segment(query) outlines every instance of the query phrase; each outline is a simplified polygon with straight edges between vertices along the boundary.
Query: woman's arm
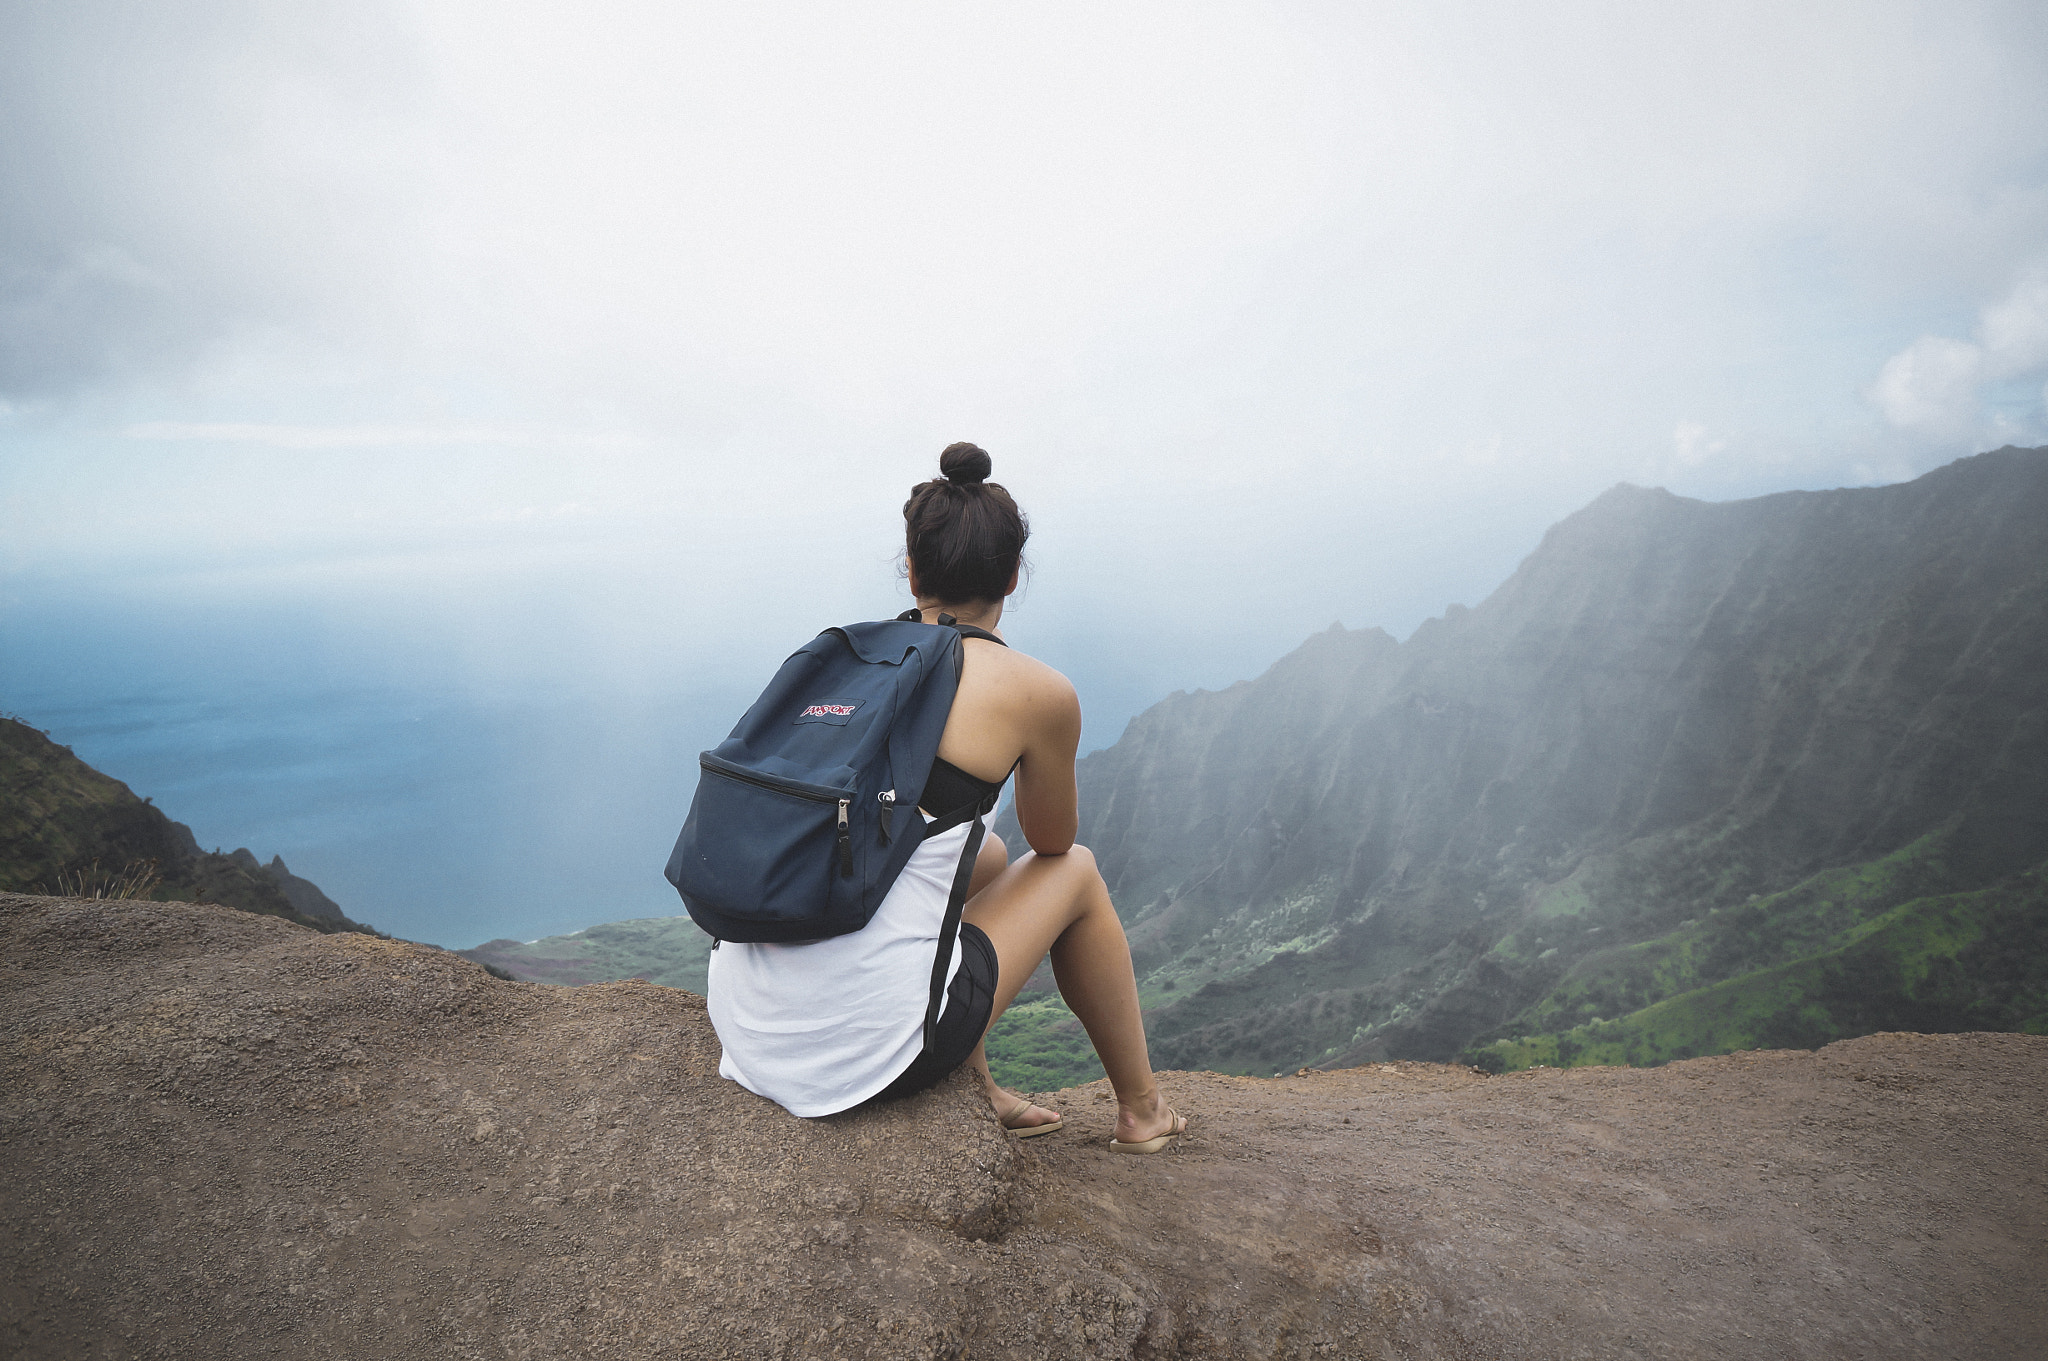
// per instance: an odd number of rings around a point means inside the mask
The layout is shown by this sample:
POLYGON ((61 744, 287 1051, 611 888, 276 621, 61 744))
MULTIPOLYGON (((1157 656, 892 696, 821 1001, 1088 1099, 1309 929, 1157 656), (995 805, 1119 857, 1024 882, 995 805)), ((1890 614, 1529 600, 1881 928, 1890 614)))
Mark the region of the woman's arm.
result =
POLYGON ((1074 766, 1081 729, 1081 712, 1076 691, 1065 677, 1047 667, 1019 695, 1024 743, 1018 766, 1015 801, 1018 823, 1032 849, 1040 855, 1060 855, 1072 848, 1078 829, 1078 800, 1074 766))

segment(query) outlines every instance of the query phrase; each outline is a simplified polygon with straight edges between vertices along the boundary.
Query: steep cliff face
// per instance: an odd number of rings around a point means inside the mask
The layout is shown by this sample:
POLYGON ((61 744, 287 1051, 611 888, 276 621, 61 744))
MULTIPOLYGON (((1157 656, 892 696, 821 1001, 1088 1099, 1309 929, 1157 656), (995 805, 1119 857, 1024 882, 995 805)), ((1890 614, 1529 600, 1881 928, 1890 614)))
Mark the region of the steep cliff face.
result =
POLYGON ((250 912, 281 917, 324 930, 371 931, 350 919, 315 883, 292 874, 279 856, 266 866, 244 847, 229 853, 201 851, 188 827, 175 821, 120 782, 96 770, 43 733, 16 719, 0 717, 0 891, 63 892, 92 896, 216 902, 250 912))
POLYGON ((1401 645, 1377 631, 1320 634, 1253 683, 1165 700, 1080 766, 1084 841, 1096 850, 1132 934, 1165 1061, 1246 1068, 1384 1053, 1441 1059, 1514 1016, 1590 952, 1663 933, 1714 908, 1785 890, 1825 868, 1874 861, 1938 833, 1944 890, 1982 887, 2048 859, 2048 450, 2006 449, 1955 463, 1908 484, 1710 504, 1623 485, 1553 528, 1516 573, 1480 606, 1432 621, 1401 645), (1541 962, 1494 948, 1531 922, 1557 922, 1541 962))

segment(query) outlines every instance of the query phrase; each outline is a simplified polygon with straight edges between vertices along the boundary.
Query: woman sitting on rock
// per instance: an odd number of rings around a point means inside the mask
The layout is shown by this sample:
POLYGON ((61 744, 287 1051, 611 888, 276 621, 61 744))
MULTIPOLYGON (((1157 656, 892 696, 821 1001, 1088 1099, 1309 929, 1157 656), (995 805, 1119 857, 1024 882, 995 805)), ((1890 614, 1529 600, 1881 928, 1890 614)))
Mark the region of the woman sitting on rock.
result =
MULTIPOLYGON (((925 1045, 924 1022, 943 917, 969 829, 961 824, 922 841, 865 928, 849 934, 791 945, 725 943, 710 956, 709 1012, 724 1049, 720 1074, 804 1117, 823 1115, 924 1090, 965 1062, 971 1063, 1004 1127, 1023 1137, 1059 1130, 1063 1117, 995 1084, 981 1041, 1049 951, 1060 993, 1086 1029, 1117 1095, 1116 1152, 1155 1153, 1182 1132, 1187 1122, 1164 1102, 1151 1071, 1128 944, 1093 856, 1074 841, 1078 826, 1075 763, 1082 718, 1073 686, 1055 670, 994 640, 965 636, 962 675, 922 801, 927 810, 946 811, 995 794, 1014 769, 1016 818, 1033 851, 1012 865, 1000 839, 987 838, 975 864, 936 1042, 925 1045)), ((991 458, 974 444, 954 444, 940 456, 942 477, 916 486, 904 508, 909 586, 923 621, 936 624, 942 612, 993 635, 1018 576, 1028 525, 1006 489, 988 481, 991 458)))

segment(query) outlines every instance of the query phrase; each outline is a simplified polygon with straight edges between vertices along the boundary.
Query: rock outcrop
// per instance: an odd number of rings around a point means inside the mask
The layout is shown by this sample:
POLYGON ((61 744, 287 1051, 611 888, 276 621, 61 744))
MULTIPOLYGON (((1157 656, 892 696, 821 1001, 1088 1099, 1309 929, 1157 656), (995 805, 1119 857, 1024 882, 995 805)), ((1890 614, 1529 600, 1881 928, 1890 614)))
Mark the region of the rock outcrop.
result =
MULTIPOLYGON (((345 920, 345 915, 338 905, 313 882, 291 872, 280 855, 273 855, 271 862, 259 867, 277 886, 295 910, 303 916, 337 921, 345 920)), ((256 858, 244 849, 237 849, 236 856, 247 856, 252 863, 256 858)))
POLYGON ((1647 1069, 1543 1070, 1489 1079, 1464 1068, 1402 1063, 1274 1080, 1166 1073, 1166 1091, 1195 1121, 1181 1149, 1152 1159, 1111 1157, 1103 1146, 1114 1108, 1098 1085, 1057 1095, 1071 1128, 1024 1146, 1008 1141, 964 1077, 895 1106, 804 1122, 716 1077, 717 1046, 698 996, 639 982, 564 989, 497 980, 456 954, 204 906, 0 895, 0 1257, 0 1351, 24 1361, 79 1357, 1132 1357, 2021 1356, 2048 1352, 2048 1176, 2036 1144, 2048 1107, 2048 1037, 1882 1035, 1808 1052, 1744 1054, 1647 1069))

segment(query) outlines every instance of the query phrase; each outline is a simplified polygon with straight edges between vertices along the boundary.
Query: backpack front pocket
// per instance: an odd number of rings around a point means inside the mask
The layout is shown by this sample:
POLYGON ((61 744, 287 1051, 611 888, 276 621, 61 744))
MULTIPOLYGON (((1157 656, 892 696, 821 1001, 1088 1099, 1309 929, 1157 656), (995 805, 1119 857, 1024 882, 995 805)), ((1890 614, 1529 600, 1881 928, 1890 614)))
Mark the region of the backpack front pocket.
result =
POLYGON ((702 776, 684 832, 683 880, 678 883, 687 896, 735 920, 762 924, 771 939, 796 939, 834 934, 833 900, 857 896, 856 843, 848 820, 855 792, 779 777, 740 766, 707 752, 700 757, 702 776))

